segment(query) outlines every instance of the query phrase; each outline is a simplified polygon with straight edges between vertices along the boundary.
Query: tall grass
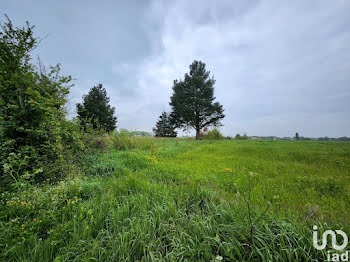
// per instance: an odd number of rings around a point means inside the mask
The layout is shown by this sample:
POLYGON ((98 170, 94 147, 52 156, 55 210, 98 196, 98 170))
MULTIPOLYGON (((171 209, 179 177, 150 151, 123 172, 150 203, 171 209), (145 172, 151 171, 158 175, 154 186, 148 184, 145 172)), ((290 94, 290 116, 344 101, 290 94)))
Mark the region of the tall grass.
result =
POLYGON ((115 131, 115 132, 108 134, 102 134, 96 133, 86 134, 84 139, 84 143, 90 150, 94 151, 107 152, 111 150, 126 150, 130 149, 151 150, 153 151, 157 149, 154 143, 153 144, 153 139, 149 137, 142 137, 132 136, 128 133, 123 131, 119 132, 115 131))
POLYGON ((112 143, 113 148, 117 150, 121 150, 134 149, 136 148, 142 150, 155 150, 156 148, 152 138, 146 137, 129 136, 128 133, 124 132, 115 132, 109 136, 112 143))
POLYGON ((83 261, 87 260, 110 261, 221 261, 248 261, 247 247, 249 236, 247 220, 247 209, 240 196, 249 186, 245 176, 251 170, 256 175, 255 186, 251 193, 251 216, 256 219, 265 208, 267 200, 272 202, 271 208, 255 226, 250 261, 326 261, 326 252, 316 251, 312 245, 312 225, 317 224, 320 231, 341 228, 349 234, 349 185, 350 149, 347 143, 231 141, 199 141, 163 139, 152 141, 152 146, 115 150, 112 146, 110 152, 92 154, 86 159, 85 174, 54 185, 44 185, 40 187, 32 187, 17 193, 2 193, 0 211, 0 261, 83 261), (310 209, 315 211, 310 215, 310 209), (153 146, 158 149, 152 151, 153 146))
MULTIPOLYGON (((241 223, 245 212, 236 204, 221 200, 211 191, 191 185, 176 187, 149 182, 145 177, 132 175, 118 179, 92 180, 68 182, 54 189, 35 190, 30 194, 21 196, 19 200, 24 201, 34 208, 16 207, 16 213, 8 213, 10 221, 18 219, 14 222, 1 222, 0 241, 12 247, 2 246, 2 259, 7 260, 56 261, 96 259, 102 261, 175 261, 212 261, 218 256, 227 261, 247 261, 245 225, 241 223)), ((252 250, 252 261, 275 261, 276 257, 281 261, 292 261, 297 258, 304 261, 323 257, 323 253, 318 253, 312 248, 307 236, 311 235, 310 230, 299 225, 295 225, 290 221, 277 220, 270 216, 256 226, 255 243, 252 250)))

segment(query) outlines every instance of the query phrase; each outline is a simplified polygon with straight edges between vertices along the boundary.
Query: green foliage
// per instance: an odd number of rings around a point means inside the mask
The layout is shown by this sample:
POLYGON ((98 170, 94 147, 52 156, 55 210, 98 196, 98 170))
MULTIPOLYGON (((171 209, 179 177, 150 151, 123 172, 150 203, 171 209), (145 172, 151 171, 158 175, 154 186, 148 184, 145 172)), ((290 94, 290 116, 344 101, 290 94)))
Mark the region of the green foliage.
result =
POLYGON ((108 152, 110 149, 110 145, 109 138, 105 135, 97 135, 85 134, 83 139, 85 147, 86 147, 91 151, 93 152, 97 150, 103 152, 108 152))
POLYGON ((205 67, 205 63, 198 61, 194 61, 190 66, 190 72, 185 74, 184 80, 175 80, 173 86, 173 92, 170 104, 172 108, 171 118, 176 128, 194 128, 196 132, 196 139, 200 139, 201 130, 207 127, 220 125, 220 120, 224 118, 223 109, 222 105, 218 102, 214 102, 215 99, 214 94, 214 89, 215 79, 209 77, 210 73, 205 67))
MULTIPOLYGON (((326 259, 326 251, 316 251, 311 244, 312 225, 317 224, 321 231, 341 227, 346 233, 350 232, 350 220, 347 212, 350 208, 350 148, 347 142, 243 141, 194 141, 190 139, 158 139, 138 137, 127 131, 104 133, 115 127, 97 123, 101 119, 90 114, 71 121, 66 120, 64 110, 70 77, 60 77, 58 65, 47 72, 39 63, 39 70, 35 70, 29 54, 39 41, 33 37, 32 27, 15 28, 8 19, 0 33, 0 158, 1 186, 11 183, 18 191, 0 190, 0 261, 210 261, 322 261, 326 259), (71 164, 85 147, 89 153, 81 156, 81 170, 71 164), (50 181, 37 187, 25 181, 50 181), (75 174, 57 183, 53 181, 66 174, 75 174), (270 209, 265 208, 267 202, 274 202, 270 209), (84 125, 84 134, 80 127, 81 120, 84 125), (254 188, 250 178, 254 178, 254 188), (241 196, 246 201, 242 205, 241 196)), ((221 104, 213 103, 213 83, 203 63, 195 61, 184 81, 175 82, 172 100, 175 120, 180 127, 192 126, 200 131, 207 126, 201 122, 203 116, 214 126, 223 117, 221 104), (179 99, 187 94, 193 95, 186 103, 190 106, 187 112, 179 99), (188 122, 199 116, 199 125, 188 122)), ((205 134, 203 138, 219 140, 224 137, 215 129, 205 134)), ((100 85, 100 89, 105 102, 109 100, 100 85)), ((248 138, 237 134, 236 140, 248 138)), ((85 110, 81 104, 81 114, 85 110)))
POLYGON ((80 176, 54 184, 28 188, 17 193, 0 193, 0 261, 68 261, 72 260, 121 261, 221 261, 247 261, 249 257, 246 247, 249 242, 247 223, 250 212, 253 223, 263 213, 269 201, 273 203, 268 211, 254 226, 251 250, 251 261, 326 261, 327 250, 318 252, 312 245, 312 226, 317 225, 320 233, 329 229, 340 228, 349 235, 350 225, 348 213, 350 202, 349 195, 350 149, 347 142, 340 143, 304 141, 237 141, 230 140, 212 141, 197 141, 181 139, 151 139, 158 145, 159 151, 155 154, 150 150, 111 150, 107 153, 94 153, 86 156, 86 176, 80 176), (249 211, 241 197, 249 192, 249 182, 246 177, 250 170, 256 182, 251 189, 249 211))
POLYGON ((86 152, 90 153, 94 153, 97 150, 103 152, 108 152, 110 148, 110 145, 108 137, 110 137, 102 130, 98 129, 94 129, 93 125, 90 120, 86 120, 84 128, 84 130, 82 130, 81 126, 81 122, 79 118, 78 117, 74 119, 74 121, 79 127, 81 135, 81 139, 86 152))
POLYGON ((211 130, 204 134, 202 138, 208 140, 219 140, 224 139, 224 137, 221 133, 217 128, 213 128, 215 129, 211 130))
POLYGON ((107 95, 106 89, 101 85, 103 84, 99 84, 91 88, 88 94, 83 96, 83 104, 77 103, 77 109, 78 117, 85 129, 87 124, 92 124, 93 129, 99 129, 108 132, 112 131, 116 129, 117 118, 114 116, 115 108, 109 105, 110 99, 107 95))
POLYGON ((108 134, 101 132, 98 130, 91 130, 85 133, 82 138, 84 145, 93 155, 96 151, 101 152, 108 152, 111 150, 122 150, 122 151, 130 149, 135 149, 156 151, 157 148, 153 141, 150 137, 144 137, 132 136, 127 132, 123 130, 119 132, 115 131, 108 134))
POLYGON ((156 137, 175 137, 177 136, 177 132, 175 131, 175 127, 172 123, 169 114, 165 112, 162 112, 162 115, 160 115, 158 120, 156 124, 156 128, 153 128, 154 133, 156 137))
POLYGON ((247 140, 248 138, 248 137, 245 133, 242 137, 238 132, 235 137, 236 140, 247 140))
POLYGON ((133 144, 135 148, 142 150, 148 150, 152 153, 156 153, 158 149, 154 142, 152 138, 146 137, 145 138, 139 137, 132 137, 132 144, 133 144))
POLYGON ((60 69, 59 65, 47 69, 39 63, 37 70, 31 62, 30 53, 38 44, 39 40, 33 36, 33 28, 28 22, 24 28, 15 28, 8 17, 6 22, 1 26, 0 39, 0 115, 1 136, 0 141, 1 145, 0 154, 0 171, 2 175, 0 179, 1 184, 20 183, 20 179, 40 181, 52 177, 58 178, 62 170, 62 164, 67 156, 66 149, 78 146, 79 142, 75 144, 65 144, 73 142, 76 138, 66 128, 65 111, 64 107, 69 90, 71 77, 60 76, 60 69))
POLYGON ((128 133, 124 132, 113 132, 111 135, 111 140, 114 148, 118 150, 124 150, 128 149, 135 148, 134 143, 133 145, 131 137, 128 136, 128 133))
POLYGON ((124 150, 138 148, 138 149, 147 150, 147 149, 152 150, 156 150, 156 147, 151 138, 145 137, 132 137, 128 135, 128 133, 122 131, 120 132, 115 132, 111 133, 110 138, 112 142, 113 148, 117 149, 118 150, 124 150))

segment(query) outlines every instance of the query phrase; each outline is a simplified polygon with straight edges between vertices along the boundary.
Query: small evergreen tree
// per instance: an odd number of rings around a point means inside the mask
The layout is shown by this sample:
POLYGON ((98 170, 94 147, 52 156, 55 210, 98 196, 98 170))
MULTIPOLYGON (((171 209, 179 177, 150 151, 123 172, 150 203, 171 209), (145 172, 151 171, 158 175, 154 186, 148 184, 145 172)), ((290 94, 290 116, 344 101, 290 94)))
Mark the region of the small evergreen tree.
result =
POLYGON ((173 124, 172 124, 168 113, 164 112, 159 116, 159 118, 156 124, 156 128, 153 128, 154 133, 156 137, 176 137, 177 135, 177 133, 173 124))
POLYGON ((295 136, 295 140, 299 140, 299 133, 297 132, 295 136))
POLYGON ((94 129, 102 129, 108 132, 112 131, 116 129, 117 117, 114 116, 115 108, 109 105, 110 99, 107 95, 105 88, 103 88, 102 84, 98 84, 98 85, 91 88, 88 94, 83 96, 83 104, 77 103, 77 113, 82 125, 86 127, 87 124, 91 123, 94 129))
POLYGON ((205 128, 211 126, 220 126, 220 120, 225 117, 223 108, 221 104, 213 101, 215 100, 214 93, 214 89, 215 79, 209 77, 210 73, 205 67, 205 63, 198 61, 194 61, 190 66, 190 72, 185 74, 184 80, 174 80, 173 93, 170 104, 172 108, 171 118, 176 128, 194 128, 196 132, 196 139, 201 139, 201 131, 205 128))

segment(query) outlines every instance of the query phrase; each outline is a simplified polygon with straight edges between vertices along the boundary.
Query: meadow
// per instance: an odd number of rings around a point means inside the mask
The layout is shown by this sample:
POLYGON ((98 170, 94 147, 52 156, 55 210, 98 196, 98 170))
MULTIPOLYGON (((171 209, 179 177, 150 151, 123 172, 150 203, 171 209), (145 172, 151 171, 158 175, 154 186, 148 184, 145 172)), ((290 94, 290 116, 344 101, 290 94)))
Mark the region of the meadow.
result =
POLYGON ((315 249, 312 245, 312 226, 317 225, 320 230, 337 229, 350 233, 350 143, 344 142, 294 141, 212 140, 133 138, 138 141, 134 148, 112 147, 105 150, 95 150, 81 159, 81 167, 68 177, 57 183, 49 183, 33 186, 25 185, 17 193, 6 192, 1 194, 0 221, 0 261, 249 261, 312 261, 325 260, 326 253, 315 249), (251 250, 247 251, 249 240, 249 216, 244 198, 249 192, 249 179, 252 183, 249 203, 253 220, 257 219, 270 204, 269 208, 255 225, 251 250))

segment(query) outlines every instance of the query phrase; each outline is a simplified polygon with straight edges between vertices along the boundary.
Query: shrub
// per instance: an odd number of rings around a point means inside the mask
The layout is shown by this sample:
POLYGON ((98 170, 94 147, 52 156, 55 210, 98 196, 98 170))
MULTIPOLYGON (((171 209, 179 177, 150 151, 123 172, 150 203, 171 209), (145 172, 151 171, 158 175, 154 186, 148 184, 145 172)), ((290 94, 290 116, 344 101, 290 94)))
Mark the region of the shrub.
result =
POLYGON ((84 140, 84 146, 91 151, 100 150, 98 151, 104 152, 108 152, 110 148, 110 144, 108 136, 104 135, 99 135, 85 134, 84 137, 83 142, 84 140))
POLYGON ((202 138, 208 140, 219 140, 224 139, 224 137, 217 128, 213 128, 215 129, 211 130, 204 134, 202 138))
POLYGON ((50 178, 56 178, 61 176, 67 159, 71 159, 69 150, 77 149, 80 144, 77 140, 79 136, 76 136, 69 131, 70 126, 65 119, 66 112, 64 107, 69 91, 71 77, 60 76, 60 69, 59 65, 47 69, 39 63, 38 68, 31 62, 30 52, 37 47, 39 40, 33 36, 33 27, 28 24, 24 28, 15 28, 9 18, 1 27, 0 36, 0 122, 1 129, 0 134, 0 183, 4 186, 22 181, 40 181, 50 178), (67 144, 73 141, 78 142, 73 145, 67 144))

